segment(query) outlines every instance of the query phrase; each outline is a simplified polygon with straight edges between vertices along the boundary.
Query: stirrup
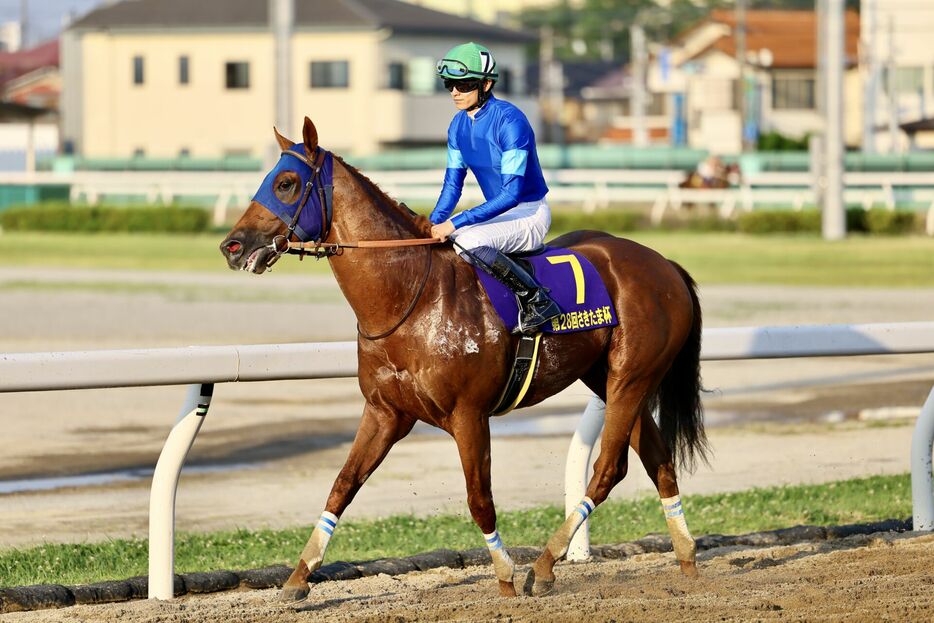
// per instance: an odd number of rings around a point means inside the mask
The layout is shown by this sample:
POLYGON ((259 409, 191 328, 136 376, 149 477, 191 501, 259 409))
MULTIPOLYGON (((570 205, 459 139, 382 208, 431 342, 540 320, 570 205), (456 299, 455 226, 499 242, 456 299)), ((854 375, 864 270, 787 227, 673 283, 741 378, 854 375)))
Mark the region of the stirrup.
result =
POLYGON ((544 303, 537 309, 531 305, 527 305, 520 300, 517 328, 512 333, 517 334, 531 335, 537 332, 537 329, 562 313, 556 302, 541 291, 540 295, 545 299, 539 302, 544 303))

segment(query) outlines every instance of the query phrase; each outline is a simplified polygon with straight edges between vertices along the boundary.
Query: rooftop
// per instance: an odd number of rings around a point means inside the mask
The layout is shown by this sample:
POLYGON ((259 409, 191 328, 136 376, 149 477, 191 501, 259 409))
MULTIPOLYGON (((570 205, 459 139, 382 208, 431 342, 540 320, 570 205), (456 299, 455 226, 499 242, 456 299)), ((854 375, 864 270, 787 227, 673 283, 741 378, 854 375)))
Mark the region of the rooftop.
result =
POLYGON ((59 44, 57 40, 52 40, 29 49, 13 52, 0 52, 0 85, 16 78, 45 67, 59 67, 59 44))
MULTIPOLYGON (((812 11, 788 10, 749 10, 746 14, 746 50, 758 53, 766 48, 771 53, 772 59, 770 66, 776 68, 812 68, 816 66, 817 44, 816 30, 817 26, 816 12, 812 11)), ((730 33, 718 38, 710 45, 684 61, 701 56, 714 49, 730 56, 736 56, 736 16, 733 10, 713 10, 707 18, 681 35, 678 40, 683 41, 705 24, 714 23, 726 25, 730 33)), ((859 14, 848 10, 845 14, 845 56, 848 65, 855 65, 857 61, 860 21, 859 14)))
MULTIPOLYGON (((472 37, 485 41, 506 41, 522 43, 533 39, 532 35, 433 10, 398 0, 295 0, 295 26, 297 30, 325 29, 352 29, 375 30, 385 28, 401 33, 446 36, 472 37)), ((70 29, 121 29, 126 28, 191 29, 268 28, 268 1, 260 0, 125 0, 93 11, 71 25, 70 29)))

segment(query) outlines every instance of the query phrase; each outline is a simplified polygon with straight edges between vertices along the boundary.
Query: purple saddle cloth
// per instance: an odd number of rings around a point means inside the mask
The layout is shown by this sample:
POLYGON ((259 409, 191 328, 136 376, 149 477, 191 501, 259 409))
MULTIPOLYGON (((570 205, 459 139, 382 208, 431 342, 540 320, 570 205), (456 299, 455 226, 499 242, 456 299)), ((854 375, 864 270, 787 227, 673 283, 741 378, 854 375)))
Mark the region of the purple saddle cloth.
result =
MULTIPOLYGON (((618 325, 614 307, 602 279, 592 264, 580 254, 567 249, 547 247, 542 253, 530 256, 522 256, 522 260, 532 265, 536 279, 550 290, 550 295, 564 313, 539 328, 542 333, 565 333, 618 325)), ((489 298, 507 328, 511 331, 518 325, 518 303, 514 294, 494 277, 475 267, 476 272, 489 298)))

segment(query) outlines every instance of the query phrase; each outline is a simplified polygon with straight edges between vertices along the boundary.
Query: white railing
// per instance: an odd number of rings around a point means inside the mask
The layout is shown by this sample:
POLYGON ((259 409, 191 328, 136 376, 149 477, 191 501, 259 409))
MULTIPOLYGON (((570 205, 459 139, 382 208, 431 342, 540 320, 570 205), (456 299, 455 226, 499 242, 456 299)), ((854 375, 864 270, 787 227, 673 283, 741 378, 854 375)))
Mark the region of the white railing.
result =
MULTIPOLYGON (((726 189, 679 189, 678 184, 686 177, 683 170, 559 169, 545 171, 550 202, 580 204, 587 211, 615 204, 652 204, 652 220, 659 223, 667 210, 679 210, 687 204, 714 205, 722 217, 730 217, 737 209, 752 210, 756 205, 771 204, 790 205, 797 209, 815 202, 812 174, 797 172, 764 172, 745 176, 740 186, 726 189)), ((234 172, 162 171, 77 171, 73 172, 0 173, 0 184, 69 184, 71 199, 95 204, 109 195, 145 196, 147 202, 171 204, 179 196, 202 196, 214 202, 214 224, 226 223, 229 210, 246 207, 265 174, 257 171, 234 172)), ((927 205, 927 231, 934 236, 934 175, 928 172, 851 172, 844 175, 846 203, 859 203, 866 209, 878 204, 894 210, 898 203, 915 202, 927 205)), ((391 196, 408 202, 434 202, 438 196, 444 172, 440 170, 413 170, 409 171, 369 171, 365 172, 391 196)), ((471 175, 467 177, 463 197, 465 201, 482 201, 482 192, 471 175)))
MULTIPOLYGON (((150 517, 149 598, 172 599, 173 595, 175 495, 182 466, 207 412, 215 383, 270 380, 339 378, 356 376, 356 344, 352 342, 233 346, 47 353, 0 354, 0 392, 81 389, 190 384, 185 402, 156 464, 150 496, 150 517)), ((801 326, 721 329, 704 330, 702 360, 920 353, 934 352, 934 322, 890 324, 801 326)), ((934 482, 932 478, 931 450, 934 443, 934 389, 915 427, 912 445, 912 490, 915 529, 934 530, 934 482)), ((592 449, 602 426, 601 401, 593 399, 588 407, 569 448, 566 476, 566 499, 575 504, 583 497, 592 449)), ((569 550, 569 559, 580 560, 590 556, 586 523, 569 550)))

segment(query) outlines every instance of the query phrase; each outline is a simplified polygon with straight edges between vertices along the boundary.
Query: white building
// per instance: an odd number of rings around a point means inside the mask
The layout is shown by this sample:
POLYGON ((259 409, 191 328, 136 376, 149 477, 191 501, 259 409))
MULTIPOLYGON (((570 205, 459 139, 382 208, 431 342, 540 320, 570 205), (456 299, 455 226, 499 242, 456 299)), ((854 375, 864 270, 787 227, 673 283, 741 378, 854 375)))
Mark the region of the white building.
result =
MULTIPOLYGON (((871 151, 900 151, 908 148, 908 137, 898 129, 901 124, 934 118, 934 16, 934 0, 863 0, 861 8, 861 56, 865 118, 863 122, 863 134, 866 150, 871 151)), ((919 140, 918 147, 934 148, 934 138, 928 133, 926 142, 919 140)))
MULTIPOLYGON (((737 35, 735 11, 715 10, 704 20, 680 35, 674 42, 657 50, 649 69, 648 89, 655 96, 666 96, 665 113, 648 119, 650 126, 663 124, 672 129, 680 122, 687 144, 719 153, 736 153, 742 150, 742 130, 740 66, 737 56, 737 35)), ((797 139, 820 129, 821 121, 816 108, 816 61, 817 55, 816 16, 813 11, 749 10, 746 14, 746 48, 747 80, 742 97, 746 99, 747 121, 759 134, 772 131, 797 139)), ((859 114, 859 77, 856 69, 859 32, 859 15, 848 11, 845 17, 847 71, 845 81, 847 107, 846 142, 857 145, 860 138, 859 114)))
POLYGON ((17 52, 22 46, 22 34, 21 23, 14 21, 9 22, 0 23, 0 52, 17 52))

